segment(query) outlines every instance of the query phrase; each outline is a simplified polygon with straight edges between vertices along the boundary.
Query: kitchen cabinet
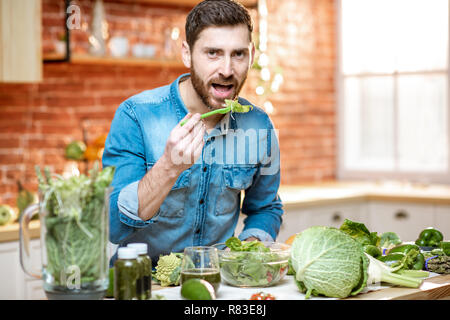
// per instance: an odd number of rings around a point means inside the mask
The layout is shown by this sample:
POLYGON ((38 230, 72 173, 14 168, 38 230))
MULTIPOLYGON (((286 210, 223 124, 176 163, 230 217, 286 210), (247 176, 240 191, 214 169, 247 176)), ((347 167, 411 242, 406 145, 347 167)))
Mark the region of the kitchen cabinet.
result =
MULTIPOLYGON (((0 243, 0 284, 0 300, 31 299, 46 299, 45 294, 42 288, 42 280, 33 278, 25 274, 22 269, 20 263, 20 259, 19 242, 17 241, 0 243)), ((31 260, 33 266, 39 267, 40 263, 40 239, 32 239, 30 244, 31 252, 31 260)))
POLYGON ((450 242, 450 205, 437 205, 435 208, 435 221, 434 226, 438 229, 443 233, 445 240, 449 240, 450 242))
MULTIPOLYGON (((42 280, 31 277, 24 273, 20 263, 20 256, 19 241, 11 241, 0 243, 0 300, 34 300, 47 299, 43 287, 42 280)), ((41 249, 40 238, 30 240, 30 264, 34 270, 39 270, 41 267, 41 249)), ((109 242, 108 245, 108 250, 109 254, 108 259, 115 253, 117 246, 109 242)))
POLYGON ((42 80, 43 67, 42 56, 41 31, 41 0, 0 0, 0 82, 38 82, 42 80))
POLYGON ((346 218, 355 221, 362 221, 366 214, 366 204, 362 201, 350 201, 346 203, 340 203, 333 205, 328 204, 323 206, 319 205, 308 207, 286 209, 283 216, 283 220, 277 240, 283 242, 289 238, 292 235, 307 228, 314 226, 327 226, 339 228, 346 218))
POLYGON ((369 230, 381 233, 389 231, 395 231, 403 241, 415 241, 420 232, 425 228, 431 226, 437 227, 435 224, 435 218, 434 205, 430 204, 422 204, 397 202, 373 201, 369 201, 368 206, 369 218, 367 222, 368 224, 369 230))

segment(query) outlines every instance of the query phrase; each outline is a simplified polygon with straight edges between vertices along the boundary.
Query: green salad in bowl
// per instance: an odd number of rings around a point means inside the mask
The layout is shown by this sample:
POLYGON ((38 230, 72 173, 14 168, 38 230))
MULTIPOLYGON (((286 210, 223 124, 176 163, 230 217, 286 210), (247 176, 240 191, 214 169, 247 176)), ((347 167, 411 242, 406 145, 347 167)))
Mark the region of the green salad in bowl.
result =
POLYGON ((242 241, 235 237, 231 237, 224 243, 214 245, 218 250, 221 276, 224 281, 230 285, 238 287, 265 287, 274 285, 280 281, 286 274, 288 270, 288 261, 290 254, 290 246, 286 244, 274 242, 248 241, 242 241))

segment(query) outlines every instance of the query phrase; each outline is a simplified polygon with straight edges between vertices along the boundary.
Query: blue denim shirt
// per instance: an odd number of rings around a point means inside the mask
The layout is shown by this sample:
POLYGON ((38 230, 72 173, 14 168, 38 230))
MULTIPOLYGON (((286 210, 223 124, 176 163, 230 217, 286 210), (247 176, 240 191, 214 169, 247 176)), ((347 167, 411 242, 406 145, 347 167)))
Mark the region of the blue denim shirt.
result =
MULTIPOLYGON (((125 100, 116 111, 106 142, 102 160, 104 167, 115 166, 116 170, 112 184, 113 190, 110 197, 110 242, 123 246, 132 242, 144 242, 148 244, 150 257, 155 264, 160 254, 183 251, 185 247, 209 245, 225 241, 234 234, 240 212, 247 215, 244 221, 244 230, 237 236, 242 239, 254 236, 264 241, 272 241, 276 239, 282 220, 282 203, 278 193, 280 180, 278 140, 272 123, 266 113, 256 106, 248 113, 227 113, 212 131, 205 133, 202 155, 191 167, 180 174, 168 195, 155 215, 145 222, 138 215, 138 183, 162 155, 171 130, 189 113, 180 96, 179 81, 185 74, 176 79, 172 84, 143 92, 125 100)), ((240 104, 251 104, 246 100, 239 98, 240 104)))

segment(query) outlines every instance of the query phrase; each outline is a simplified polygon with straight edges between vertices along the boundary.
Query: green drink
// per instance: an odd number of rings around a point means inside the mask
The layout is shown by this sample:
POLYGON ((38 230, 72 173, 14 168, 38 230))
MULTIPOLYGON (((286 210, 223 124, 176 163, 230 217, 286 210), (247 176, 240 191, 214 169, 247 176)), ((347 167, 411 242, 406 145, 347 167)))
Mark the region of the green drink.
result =
POLYGON ((202 268, 200 269, 191 269, 183 270, 181 273, 181 284, 186 281, 193 278, 198 279, 202 279, 207 281, 213 286, 216 294, 218 290, 220 285, 221 279, 220 272, 218 269, 206 268, 202 268))
POLYGON ((137 261, 137 253, 135 249, 131 248, 122 247, 118 249, 118 258, 114 265, 114 298, 117 300, 139 300, 136 284, 140 274, 140 269, 139 265, 137 261))

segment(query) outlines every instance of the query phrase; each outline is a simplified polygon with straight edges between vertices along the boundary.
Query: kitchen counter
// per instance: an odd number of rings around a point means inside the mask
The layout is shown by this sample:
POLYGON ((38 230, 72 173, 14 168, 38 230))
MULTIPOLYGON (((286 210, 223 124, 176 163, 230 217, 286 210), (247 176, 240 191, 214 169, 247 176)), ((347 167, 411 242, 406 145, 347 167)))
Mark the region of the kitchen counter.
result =
POLYGON ((279 192, 280 196, 285 208, 300 207, 338 203, 353 200, 376 200, 439 204, 450 205, 450 185, 427 185, 425 184, 390 181, 376 182, 347 182, 332 181, 313 184, 309 184, 281 186, 279 192))
MULTIPOLYGON (((346 298, 343 300, 425 300, 450 299, 450 275, 442 275, 435 274, 425 280, 419 288, 411 288, 392 286, 383 283, 370 285, 357 295, 346 298)), ((280 283, 272 287, 244 288, 238 288, 229 286, 223 283, 220 286, 217 297, 218 300, 248 300, 250 296, 254 293, 262 291, 273 295, 279 300, 305 300, 305 294, 301 293, 296 286, 294 281, 293 276, 285 276, 280 283)), ((180 286, 174 287, 162 287, 156 284, 152 284, 152 295, 158 294, 163 296, 168 300, 178 300, 182 299, 180 293, 180 286)), ((310 300, 336 300, 336 298, 320 297, 311 296, 310 300)))
MULTIPOLYGON (((295 185, 281 186, 279 192, 281 198, 286 209, 338 203, 353 201, 376 200, 439 204, 450 205, 450 185, 430 185, 415 183, 410 183, 393 181, 371 182, 348 182, 331 181, 318 183, 295 185)), ((0 242, 15 241, 19 239, 19 226, 17 222, 12 224, 0 227, 0 242)), ((39 221, 32 221, 30 224, 30 234, 31 238, 38 238, 40 233, 39 228, 39 221)))

